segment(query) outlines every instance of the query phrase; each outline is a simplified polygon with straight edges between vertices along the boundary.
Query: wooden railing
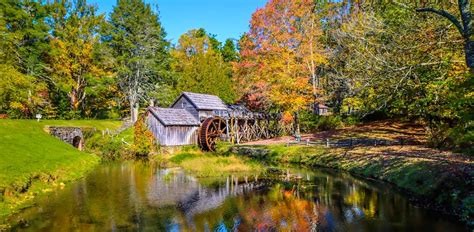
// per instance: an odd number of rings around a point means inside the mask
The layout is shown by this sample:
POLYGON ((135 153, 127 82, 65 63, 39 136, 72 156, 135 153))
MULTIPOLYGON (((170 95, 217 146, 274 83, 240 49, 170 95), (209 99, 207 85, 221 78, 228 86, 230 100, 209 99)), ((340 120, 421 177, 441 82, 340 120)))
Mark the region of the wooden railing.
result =
POLYGON ((328 139, 324 139, 315 141, 310 141, 309 139, 303 140, 294 139, 296 140, 290 140, 287 142, 287 146, 296 145, 305 145, 309 146, 314 145, 320 145, 328 147, 346 147, 367 146, 393 146, 400 145, 398 146, 410 145, 414 145, 419 143, 411 139, 407 138, 399 138, 396 140, 381 139, 363 138, 352 138, 336 139, 332 139, 326 138, 328 139))

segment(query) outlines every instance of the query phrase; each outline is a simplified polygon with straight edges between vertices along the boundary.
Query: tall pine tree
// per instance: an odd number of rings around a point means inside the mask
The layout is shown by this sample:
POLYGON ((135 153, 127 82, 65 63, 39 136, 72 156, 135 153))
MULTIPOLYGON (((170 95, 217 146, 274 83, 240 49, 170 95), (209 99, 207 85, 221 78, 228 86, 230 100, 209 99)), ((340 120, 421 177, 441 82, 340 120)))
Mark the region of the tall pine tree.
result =
POLYGON ((165 32, 160 23, 158 13, 152 10, 151 6, 145 3, 141 0, 118 0, 110 16, 110 24, 109 33, 103 38, 112 47, 117 63, 117 70, 120 88, 127 100, 130 107, 131 121, 136 122, 140 101, 149 101, 157 85, 165 87, 169 79, 169 55, 168 50, 169 44, 165 39, 165 32))

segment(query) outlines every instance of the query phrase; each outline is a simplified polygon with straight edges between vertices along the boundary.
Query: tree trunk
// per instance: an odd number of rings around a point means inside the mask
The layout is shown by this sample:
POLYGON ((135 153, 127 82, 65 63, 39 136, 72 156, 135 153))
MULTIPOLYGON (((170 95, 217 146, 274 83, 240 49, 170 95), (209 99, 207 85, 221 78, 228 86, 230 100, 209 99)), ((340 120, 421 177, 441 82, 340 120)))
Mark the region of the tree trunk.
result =
POLYGON ((294 135, 296 136, 300 136, 300 129, 299 120, 299 116, 298 112, 295 112, 294 115, 294 135))
POLYGON ((70 94, 69 92, 70 104, 71 110, 76 111, 77 111, 78 107, 78 100, 77 91, 73 88, 72 87, 70 94))
POLYGON ((465 42, 465 50, 466 62, 467 66, 470 70, 470 71, 474 76, 474 40, 470 40, 465 42))
POLYGON ((139 103, 137 102, 130 102, 130 111, 131 117, 130 121, 133 123, 135 123, 137 121, 138 117, 139 103))

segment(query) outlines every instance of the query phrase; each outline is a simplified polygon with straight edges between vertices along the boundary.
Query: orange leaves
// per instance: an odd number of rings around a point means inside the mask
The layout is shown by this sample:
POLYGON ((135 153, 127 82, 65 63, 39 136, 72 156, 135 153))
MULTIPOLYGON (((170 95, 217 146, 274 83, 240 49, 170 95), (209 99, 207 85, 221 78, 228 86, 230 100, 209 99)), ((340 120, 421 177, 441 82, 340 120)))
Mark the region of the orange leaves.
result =
POLYGON ((290 124, 293 120, 293 115, 289 112, 287 111, 283 113, 282 122, 284 122, 286 124, 290 124))
POLYGON ((295 112, 307 106, 315 94, 311 87, 316 84, 316 67, 326 61, 321 45, 317 42, 322 33, 319 20, 313 11, 315 7, 314 2, 310 0, 296 0, 292 1, 280 0, 272 0, 267 3, 264 8, 259 9, 253 14, 249 32, 244 35, 240 41, 240 48, 241 61, 234 65, 234 76, 244 88, 243 96, 247 96, 250 105, 255 105, 250 101, 257 100, 252 95, 264 96, 270 104, 263 107, 277 106, 284 111, 295 112))

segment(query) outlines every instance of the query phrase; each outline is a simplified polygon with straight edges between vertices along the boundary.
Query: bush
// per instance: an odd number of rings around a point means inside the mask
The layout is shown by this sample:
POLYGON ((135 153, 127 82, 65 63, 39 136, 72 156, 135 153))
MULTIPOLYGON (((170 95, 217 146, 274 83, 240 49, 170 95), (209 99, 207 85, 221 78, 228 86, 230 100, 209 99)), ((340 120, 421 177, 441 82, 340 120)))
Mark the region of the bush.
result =
POLYGON ((465 154, 474 155, 474 121, 471 121, 465 124, 460 124, 451 130, 450 136, 453 140, 454 146, 455 151, 457 151, 465 154))
POLYGON ((155 139, 152 133, 148 129, 144 121, 144 117, 140 117, 137 121, 134 126, 134 139, 133 150, 136 156, 147 156, 152 153, 156 152, 155 139))
POLYGON ((336 129, 342 126, 343 124, 339 116, 322 116, 322 117, 321 116, 317 122, 316 127, 316 128, 321 131, 324 131, 336 129))
POLYGON ((360 123, 360 118, 358 116, 352 115, 350 115, 348 116, 343 119, 344 125, 355 125, 360 123))
POLYGON ((316 132, 317 130, 317 124, 321 117, 318 115, 310 111, 301 111, 299 115, 300 124, 300 128, 302 132, 310 133, 311 132, 316 132))
POLYGON ((110 160, 125 159, 130 156, 130 150, 119 140, 109 135, 102 136, 102 133, 94 133, 93 135, 86 139, 85 146, 86 151, 96 154, 100 156, 106 160, 110 160))
POLYGON ((436 123, 430 123, 429 127, 428 128, 428 144, 430 147, 439 148, 445 148, 450 147, 452 146, 452 142, 450 136, 449 138, 450 132, 450 128, 448 124, 443 122, 438 122, 436 123))
MULTIPOLYGON (((302 111, 304 112, 300 112, 300 128, 302 132, 310 133, 320 131, 324 131, 336 129, 342 126, 343 124, 341 118, 338 116, 322 116, 312 113, 314 112, 308 111, 302 111)), ((353 117, 355 118, 350 119, 353 120, 355 124, 357 119, 357 118, 353 117)))

